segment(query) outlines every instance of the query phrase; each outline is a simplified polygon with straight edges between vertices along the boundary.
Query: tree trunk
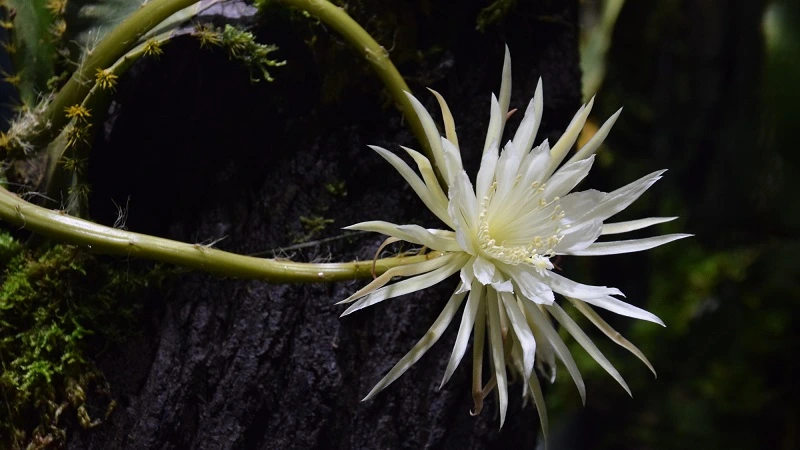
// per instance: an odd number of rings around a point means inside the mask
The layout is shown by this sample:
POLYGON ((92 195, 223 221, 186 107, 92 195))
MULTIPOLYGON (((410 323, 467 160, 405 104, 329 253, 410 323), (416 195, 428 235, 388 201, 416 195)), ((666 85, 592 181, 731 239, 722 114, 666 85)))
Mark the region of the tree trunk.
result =
MULTIPOLYGON (((437 391, 457 331, 454 325, 421 361, 371 401, 359 400, 420 339, 441 310, 455 284, 454 279, 419 293, 405 296, 340 319, 343 308, 333 304, 364 285, 365 281, 309 285, 279 285, 193 273, 180 276, 159 300, 145 309, 147 327, 131 341, 101 356, 98 362, 108 379, 119 406, 101 427, 71 435, 69 448, 217 449, 240 448, 533 448, 540 430, 534 407, 521 405, 521 384, 512 385, 509 419, 500 431, 495 399, 490 396, 481 416, 471 417, 470 372, 465 361, 442 391, 437 391)), ((278 43, 288 66, 274 70, 275 83, 251 85, 245 71, 221 53, 200 48, 190 39, 176 43, 157 61, 143 62, 120 84, 117 107, 91 157, 93 217, 112 224, 116 210, 111 201, 129 205, 128 228, 186 241, 209 244, 221 249, 249 254, 340 235, 343 226, 374 219, 441 227, 392 167, 366 147, 370 143, 397 150, 399 145, 420 148, 362 61, 324 28, 302 17, 282 15, 260 27, 259 41, 278 43)), ((418 2, 392 30, 379 27, 388 12, 353 10, 356 19, 379 36, 418 97, 434 112, 438 109, 426 86, 439 90, 448 100, 455 116, 467 170, 475 173, 488 121, 490 92, 499 90, 504 42, 511 49, 515 84, 511 107, 524 109, 540 75, 545 84, 545 119, 539 139, 557 137, 579 105, 577 1, 518 2, 516 9, 482 33, 474 29, 483 0, 456 6, 418 2)), ((275 256, 307 261, 371 259, 384 237, 365 234, 283 252, 275 256)), ((513 129, 522 117, 517 113, 508 128, 513 129)))

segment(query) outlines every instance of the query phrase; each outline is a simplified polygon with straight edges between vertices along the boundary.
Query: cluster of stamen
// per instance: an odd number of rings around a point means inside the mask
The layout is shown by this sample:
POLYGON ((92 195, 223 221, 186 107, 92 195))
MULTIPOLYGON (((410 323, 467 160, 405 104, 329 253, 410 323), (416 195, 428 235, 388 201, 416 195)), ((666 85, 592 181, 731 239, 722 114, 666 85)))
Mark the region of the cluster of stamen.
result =
MULTIPOLYGON (((505 240, 498 243, 491 234, 488 209, 497 187, 496 181, 490 188, 480 205, 477 240, 480 251, 489 258, 511 265, 526 264, 533 265, 541 275, 546 270, 551 270, 553 266, 549 259, 555 255, 555 248, 563 238, 560 220, 565 217, 565 213, 559 204, 555 204, 548 220, 557 223, 549 236, 537 235, 526 245, 508 245, 505 240)), ((542 210, 552 205, 558 201, 560 197, 555 197, 549 201, 541 197, 535 210, 542 210)), ((530 189, 534 191, 533 195, 540 195, 545 189, 545 185, 539 182, 531 183, 530 189)))

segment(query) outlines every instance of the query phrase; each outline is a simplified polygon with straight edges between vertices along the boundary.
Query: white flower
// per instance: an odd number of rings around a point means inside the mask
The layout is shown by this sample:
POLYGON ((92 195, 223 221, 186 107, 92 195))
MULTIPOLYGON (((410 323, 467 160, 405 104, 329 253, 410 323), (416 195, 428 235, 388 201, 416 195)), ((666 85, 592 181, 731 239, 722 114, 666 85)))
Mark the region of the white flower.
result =
POLYGON ((646 250, 690 235, 676 234, 620 241, 596 242, 601 236, 637 230, 675 218, 651 218, 615 223, 603 223, 627 207, 659 179, 664 171, 657 171, 608 194, 594 190, 569 193, 587 175, 594 161, 594 154, 617 118, 619 111, 604 123, 595 136, 562 165, 590 113, 593 101, 579 109, 563 135, 551 149, 547 141, 533 147, 543 108, 541 79, 514 136, 499 153, 499 145, 508 112, 511 87, 510 57, 506 49, 499 99, 492 95, 491 116, 479 171, 474 186, 463 167, 452 115, 442 97, 433 91, 442 109, 445 137, 440 136, 432 118, 417 99, 408 94, 424 127, 437 166, 448 183, 449 196, 440 188, 430 160, 414 150, 403 148, 417 164, 421 177, 396 155, 380 147, 371 147, 397 169, 428 208, 450 229, 426 229, 417 225, 398 225, 380 221, 362 222, 347 228, 376 232, 433 250, 429 261, 392 268, 341 303, 352 303, 343 316, 379 302, 430 287, 460 271, 460 283, 429 331, 364 398, 369 399, 398 378, 439 339, 467 297, 456 341, 442 384, 450 378, 466 352, 469 336, 473 334, 473 392, 476 414, 480 411, 483 398, 497 386, 501 427, 505 420, 508 398, 507 365, 522 376, 524 397, 531 396, 537 407, 546 437, 547 419, 542 394, 534 366, 554 381, 556 357, 562 361, 585 401, 584 383, 574 361, 552 324, 551 317, 567 330, 588 353, 630 393, 622 377, 576 324, 555 301, 555 293, 562 295, 608 336, 637 356, 653 370, 643 354, 604 322, 590 305, 627 316, 663 324, 657 316, 620 300, 619 289, 577 283, 555 272, 551 258, 558 255, 585 256, 618 254, 646 250), (487 333, 493 374, 485 385, 481 379, 485 341, 487 333), (410 278, 387 285, 395 276, 410 278))

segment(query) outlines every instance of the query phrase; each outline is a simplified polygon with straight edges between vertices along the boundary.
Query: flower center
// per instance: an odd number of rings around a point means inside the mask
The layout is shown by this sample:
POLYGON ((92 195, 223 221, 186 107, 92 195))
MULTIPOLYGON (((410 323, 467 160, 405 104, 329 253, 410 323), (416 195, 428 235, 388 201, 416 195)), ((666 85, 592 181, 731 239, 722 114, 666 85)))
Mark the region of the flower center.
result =
POLYGON ((548 202, 541 195, 544 190, 544 185, 537 182, 524 189, 515 186, 506 198, 500 208, 492 209, 498 216, 511 217, 498 225, 498 217, 492 217, 489 211, 497 189, 496 181, 482 200, 480 207, 477 241, 478 247, 484 256, 510 265, 527 264, 532 265, 538 273, 543 275, 546 270, 550 270, 554 267, 549 259, 555 255, 555 247, 563 238, 559 224, 564 215, 556 197, 548 202), (491 232, 500 228, 509 239, 500 239, 491 232), (516 197, 517 193, 523 197, 516 197), (510 214, 502 214, 510 211, 510 214))

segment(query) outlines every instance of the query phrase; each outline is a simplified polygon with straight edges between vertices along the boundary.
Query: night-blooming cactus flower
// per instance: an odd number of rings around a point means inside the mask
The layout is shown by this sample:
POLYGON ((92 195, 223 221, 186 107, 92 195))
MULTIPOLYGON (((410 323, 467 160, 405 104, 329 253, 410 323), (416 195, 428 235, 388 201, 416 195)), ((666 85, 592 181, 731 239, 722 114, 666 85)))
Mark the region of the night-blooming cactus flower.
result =
POLYGON ((343 316, 394 297, 425 289, 459 272, 460 280, 447 305, 426 334, 364 398, 368 400, 403 374, 441 337, 466 298, 455 345, 441 384, 447 382, 465 354, 469 338, 473 334, 473 393, 476 413, 480 411, 483 398, 496 387, 500 409, 500 427, 504 423, 508 401, 508 369, 517 372, 524 381, 522 394, 531 397, 539 412, 543 430, 547 434, 547 418, 540 386, 534 367, 552 381, 555 377, 555 358, 560 359, 576 383, 581 396, 585 401, 585 386, 574 361, 551 321, 553 317, 581 346, 630 393, 620 374, 554 299, 558 293, 614 341, 631 351, 653 370, 642 353, 605 323, 591 306, 664 325, 657 316, 620 300, 621 292, 615 288, 585 285, 571 280, 554 270, 554 256, 594 256, 643 251, 690 235, 676 234, 629 240, 597 241, 603 236, 638 230, 675 218, 649 218, 617 223, 604 223, 632 203, 660 178, 664 171, 655 172, 610 193, 593 190, 570 192, 588 173, 594 161, 594 155, 620 113, 614 114, 583 147, 562 164, 590 113, 593 101, 580 108, 557 143, 551 147, 546 140, 534 148, 534 140, 541 121, 543 105, 541 79, 513 138, 500 148, 501 138, 508 113, 511 87, 510 57, 506 49, 499 99, 492 95, 491 115, 480 168, 474 183, 463 169, 453 118, 443 98, 434 91, 442 110, 445 136, 440 136, 433 119, 415 97, 407 94, 423 124, 435 162, 447 182, 448 192, 442 191, 430 160, 414 150, 404 148, 419 168, 419 175, 397 156, 381 147, 370 147, 396 168, 424 203, 450 229, 427 229, 417 225, 398 225, 377 220, 353 225, 349 229, 377 232, 399 240, 426 247, 440 256, 419 263, 392 268, 341 303, 351 303, 343 316), (484 384, 481 378, 485 343, 488 338, 492 377, 484 384), (400 282, 388 284, 394 277, 408 277, 400 282))

